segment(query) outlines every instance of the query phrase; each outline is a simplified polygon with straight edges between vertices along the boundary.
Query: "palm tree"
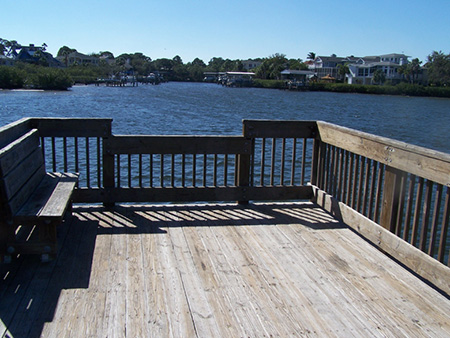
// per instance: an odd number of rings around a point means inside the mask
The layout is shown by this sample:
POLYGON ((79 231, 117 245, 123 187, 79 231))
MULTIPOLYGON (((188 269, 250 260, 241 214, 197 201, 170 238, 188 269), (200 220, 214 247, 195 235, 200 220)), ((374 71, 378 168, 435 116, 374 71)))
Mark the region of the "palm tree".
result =
POLYGON ((312 60, 314 60, 316 58, 316 54, 313 52, 309 52, 307 58, 307 59, 312 60))
POLYGON ((350 73, 348 63, 344 63, 346 64, 340 64, 336 67, 338 68, 338 73, 340 77, 340 80, 345 81, 345 76, 350 73))
POLYGON ((16 51, 17 49, 21 49, 22 47, 21 45, 16 42, 18 41, 13 40, 5 42, 5 46, 9 49, 7 55, 8 56, 15 56, 17 55, 16 51))
POLYGON ((7 40, 5 40, 1 38, 0 39, 0 55, 5 55, 6 49, 6 48, 5 44, 7 40))

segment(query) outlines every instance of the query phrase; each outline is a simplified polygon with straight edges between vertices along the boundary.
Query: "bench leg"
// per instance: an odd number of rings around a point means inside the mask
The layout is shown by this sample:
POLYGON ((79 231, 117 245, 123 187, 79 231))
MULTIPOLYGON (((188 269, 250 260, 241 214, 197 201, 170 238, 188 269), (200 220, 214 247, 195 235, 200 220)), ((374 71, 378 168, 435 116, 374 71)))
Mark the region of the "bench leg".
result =
POLYGON ((36 254, 47 255, 42 257, 42 261, 48 261, 50 256, 55 256, 57 252, 57 227, 60 222, 48 220, 46 221, 42 221, 35 225, 33 223, 29 224, 22 224, 22 228, 16 237, 16 229, 18 229, 18 224, 8 226, 8 241, 6 251, 6 255, 14 256, 19 253, 30 254, 36 254))
POLYGON ((39 243, 43 244, 43 254, 57 254, 57 222, 48 221, 38 227, 39 235, 39 243))

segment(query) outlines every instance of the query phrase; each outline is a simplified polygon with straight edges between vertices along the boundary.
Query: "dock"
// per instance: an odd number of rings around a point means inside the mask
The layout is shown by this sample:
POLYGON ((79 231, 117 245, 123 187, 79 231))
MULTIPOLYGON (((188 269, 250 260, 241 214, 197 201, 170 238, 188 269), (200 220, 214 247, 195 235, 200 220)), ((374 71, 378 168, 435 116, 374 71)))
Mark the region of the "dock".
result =
POLYGON ((0 264, 0 334, 5 337, 303 337, 422 337, 450 337, 450 281, 448 228, 450 207, 450 155, 318 121, 243 121, 243 136, 207 136, 113 135, 110 119, 33 119, 21 120, 0 129, 0 147, 31 129, 39 131, 48 171, 79 172, 80 181, 74 192, 72 213, 66 216, 57 233, 58 253, 51 262, 41 263, 39 255, 16 254, 9 264, 0 264))
POLYGON ((324 336, 417 337, 421 336, 446 337, 450 336, 450 300, 378 250, 349 228, 312 203, 293 203, 259 203, 243 206, 234 204, 121 206, 110 212, 98 206, 76 206, 72 218, 60 228, 61 250, 56 261, 43 265, 33 256, 18 260, 8 266, 2 266, 2 322, 12 337, 80 337, 253 337, 324 336), (4 278, 6 268, 10 273, 4 278))

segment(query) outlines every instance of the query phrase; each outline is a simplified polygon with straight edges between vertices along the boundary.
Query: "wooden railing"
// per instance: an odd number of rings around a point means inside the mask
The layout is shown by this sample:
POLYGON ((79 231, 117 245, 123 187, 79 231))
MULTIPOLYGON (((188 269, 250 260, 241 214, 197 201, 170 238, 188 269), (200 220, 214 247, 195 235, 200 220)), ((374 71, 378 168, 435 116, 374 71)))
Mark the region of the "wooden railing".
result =
POLYGON ((320 139, 317 176, 314 184, 347 205, 441 262, 449 265, 448 251, 450 243, 448 233, 450 206, 450 155, 337 126, 318 121, 318 131, 320 139))
POLYGON ((48 171, 80 172, 80 182, 74 194, 75 202, 112 204, 119 202, 231 201, 312 199, 318 202, 318 191, 322 191, 336 201, 386 229, 440 262, 449 265, 449 237, 448 233, 450 206, 450 155, 322 122, 308 121, 243 121, 243 135, 229 136, 151 136, 113 135, 111 129, 112 119, 53 119, 34 118, 22 120, 0 129, 0 146, 4 146, 8 140, 32 128, 38 128, 41 137, 48 171))

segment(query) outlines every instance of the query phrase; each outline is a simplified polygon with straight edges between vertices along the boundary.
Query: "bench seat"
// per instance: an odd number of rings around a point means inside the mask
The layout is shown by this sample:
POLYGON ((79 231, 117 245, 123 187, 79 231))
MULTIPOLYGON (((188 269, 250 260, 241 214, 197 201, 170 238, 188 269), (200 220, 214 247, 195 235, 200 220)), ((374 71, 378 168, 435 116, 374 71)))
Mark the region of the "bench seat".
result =
POLYGON ((67 209, 70 204, 72 193, 78 180, 78 174, 68 173, 47 173, 36 190, 13 218, 15 223, 18 223, 26 221, 37 220, 46 222, 51 221, 61 222, 67 209))

